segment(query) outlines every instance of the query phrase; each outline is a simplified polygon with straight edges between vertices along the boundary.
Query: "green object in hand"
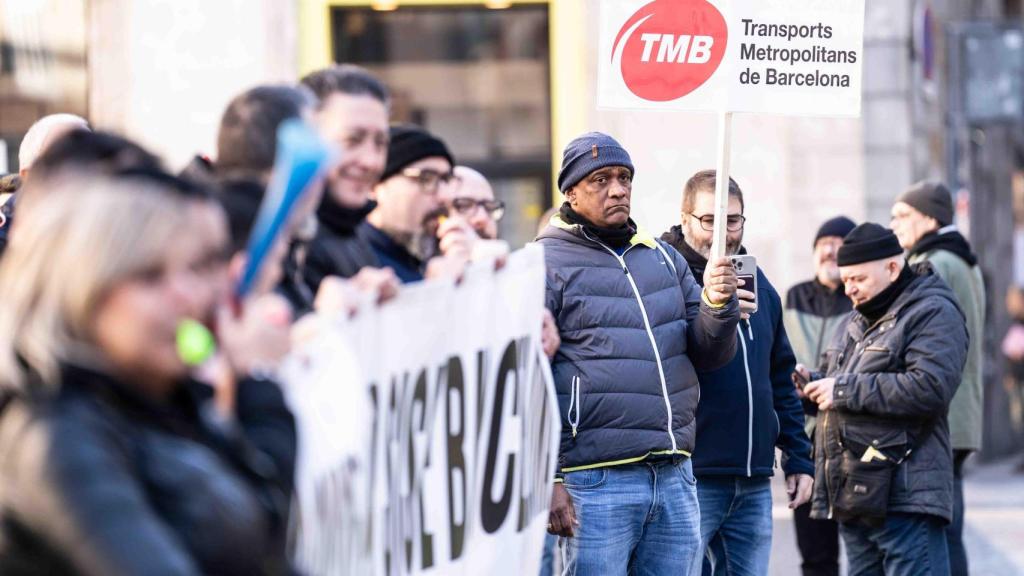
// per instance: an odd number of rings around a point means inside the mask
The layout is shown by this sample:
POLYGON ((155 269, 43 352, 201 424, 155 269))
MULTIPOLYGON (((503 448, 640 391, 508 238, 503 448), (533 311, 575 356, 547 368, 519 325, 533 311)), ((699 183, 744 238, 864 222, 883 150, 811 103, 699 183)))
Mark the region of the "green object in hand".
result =
POLYGON ((179 357, 189 366, 196 366, 200 365, 213 355, 216 349, 216 344, 213 334, 201 323, 191 319, 185 319, 178 325, 176 340, 179 357))

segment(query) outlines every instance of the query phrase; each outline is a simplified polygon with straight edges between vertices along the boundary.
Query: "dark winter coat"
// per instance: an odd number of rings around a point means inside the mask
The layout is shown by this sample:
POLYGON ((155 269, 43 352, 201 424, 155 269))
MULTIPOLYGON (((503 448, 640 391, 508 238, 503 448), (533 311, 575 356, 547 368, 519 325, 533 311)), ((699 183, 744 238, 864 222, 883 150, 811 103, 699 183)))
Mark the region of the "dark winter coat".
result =
POLYGON ((886 455, 903 454, 909 448, 918 447, 895 470, 888 503, 888 512, 927 514, 949 521, 952 517, 953 487, 953 468, 947 412, 958 387, 967 356, 969 340, 964 317, 950 288, 925 264, 915 268, 916 277, 879 320, 870 325, 860 313, 852 311, 825 353, 825 374, 836 379, 833 408, 820 414, 815 440, 816 474, 812 504, 812 517, 828 518, 840 484, 839 465, 844 444, 852 450, 869 445, 886 455))
MULTIPOLYGON (((365 266, 380 267, 380 263, 370 243, 367 225, 360 217, 331 217, 334 213, 322 207, 318 214, 319 225, 316 236, 308 249, 305 259, 303 273, 307 286, 315 294, 324 278, 331 275, 349 279, 365 266)), ((330 199, 325 197, 324 204, 330 203, 330 199)))
POLYGON ((296 450, 296 427, 279 388, 272 382, 243 379, 237 391, 237 423, 230 425, 212 417, 209 388, 195 382, 183 383, 168 403, 157 405, 119 382, 92 370, 65 368, 59 392, 49 396, 8 396, 0 421, 0 571, 5 575, 87 574, 92 575, 133 574, 187 575, 202 574, 280 574, 289 572, 284 553, 288 503, 292 492, 296 450))
POLYGON ((730 361, 736 352, 735 332, 739 314, 736 299, 717 309, 702 301, 701 290, 682 257, 672 248, 646 234, 638 232, 620 254, 584 232, 581 225, 568 225, 557 214, 537 241, 544 247, 547 269, 546 304, 556 319, 562 341, 552 365, 562 422, 561 446, 558 467, 561 472, 631 463, 676 454, 688 456, 693 451, 695 428, 694 416, 700 394, 695 369, 712 369, 730 361))

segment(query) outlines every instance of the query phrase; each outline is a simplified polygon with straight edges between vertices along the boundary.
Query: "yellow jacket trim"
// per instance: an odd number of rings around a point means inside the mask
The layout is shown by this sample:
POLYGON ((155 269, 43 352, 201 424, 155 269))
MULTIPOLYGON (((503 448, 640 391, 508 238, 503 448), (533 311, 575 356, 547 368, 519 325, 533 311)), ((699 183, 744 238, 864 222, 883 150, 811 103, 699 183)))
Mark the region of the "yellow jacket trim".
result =
MULTIPOLYGON (((630 246, 641 244, 652 249, 656 249, 656 239, 642 227, 637 224, 637 232, 630 240, 630 246)), ((549 224, 556 228, 569 231, 574 227, 562 219, 559 213, 555 213, 549 221, 549 224)))
POLYGON ((669 450, 663 451, 650 451, 643 455, 638 457, 614 461, 598 463, 575 467, 563 468, 560 472, 566 473, 605 467, 609 467, 630 464, 640 462, 651 456, 658 455, 674 455, 679 454, 687 457, 691 457, 691 453, 686 451, 680 450, 675 451, 669 450))

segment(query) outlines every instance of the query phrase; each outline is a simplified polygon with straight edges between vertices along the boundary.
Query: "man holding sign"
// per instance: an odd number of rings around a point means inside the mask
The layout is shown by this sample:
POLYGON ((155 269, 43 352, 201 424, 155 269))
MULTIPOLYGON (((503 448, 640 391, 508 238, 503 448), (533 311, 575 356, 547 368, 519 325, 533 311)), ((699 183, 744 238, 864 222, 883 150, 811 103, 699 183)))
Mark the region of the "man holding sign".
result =
POLYGON ((644 574, 699 574, 701 558, 697 489, 690 458, 695 436, 695 413, 699 395, 696 369, 710 370, 728 363, 735 354, 739 308, 735 297, 737 277, 728 259, 719 257, 706 268, 703 292, 681 255, 668 245, 639 230, 629 216, 634 168, 629 155, 611 136, 591 132, 576 139, 565 149, 558 183, 567 200, 537 241, 544 247, 547 270, 546 304, 555 317, 563 341, 551 364, 563 423, 549 531, 561 536, 567 575, 627 574, 642 566, 644 574))
MULTIPOLYGON (((748 575, 767 574, 772 538, 772 498, 770 480, 774 473, 776 446, 783 451, 782 467, 786 480, 791 509, 809 501, 815 468, 811 456, 811 444, 803 428, 803 411, 790 379, 796 361, 782 322, 782 300, 763 272, 749 259, 737 263, 754 269, 736 269, 743 278, 738 294, 743 317, 736 335, 740 352, 724 367, 698 373, 702 394, 697 416, 697 448, 693 467, 698 478, 702 539, 706 547, 707 566, 713 574, 748 575)), ((682 199, 681 222, 661 238, 680 251, 696 276, 703 273, 711 253, 714 224, 715 171, 707 170, 694 174, 686 183, 682 199)), ((728 181, 729 206, 724 224, 726 228, 726 255, 747 254, 742 245, 745 224, 743 192, 731 177, 728 181)))

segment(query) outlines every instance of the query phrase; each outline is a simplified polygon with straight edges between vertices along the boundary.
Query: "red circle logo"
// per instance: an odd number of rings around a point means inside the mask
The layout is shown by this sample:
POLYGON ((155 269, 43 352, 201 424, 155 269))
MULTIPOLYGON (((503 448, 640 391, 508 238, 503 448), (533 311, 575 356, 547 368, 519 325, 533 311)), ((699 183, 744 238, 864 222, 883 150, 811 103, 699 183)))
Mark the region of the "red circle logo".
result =
POLYGON ((629 18, 619 31, 613 44, 612 60, 621 48, 621 73, 628 89, 638 97, 652 101, 668 101, 680 98, 692 92, 705 83, 717 69, 725 54, 728 33, 725 19, 715 6, 704 0, 655 0, 644 6, 629 18))

